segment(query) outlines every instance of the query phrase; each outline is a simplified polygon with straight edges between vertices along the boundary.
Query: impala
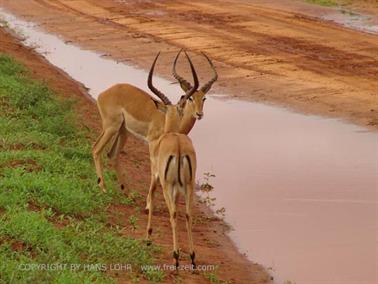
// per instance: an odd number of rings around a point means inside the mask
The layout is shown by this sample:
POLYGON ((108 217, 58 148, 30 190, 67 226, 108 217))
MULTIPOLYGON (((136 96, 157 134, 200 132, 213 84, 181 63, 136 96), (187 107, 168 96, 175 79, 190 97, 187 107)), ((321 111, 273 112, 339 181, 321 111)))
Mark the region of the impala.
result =
MULTIPOLYGON (((158 110, 162 104, 140 89, 129 84, 116 84, 100 94, 97 101, 97 105, 102 119, 102 132, 95 143, 92 151, 98 179, 98 184, 104 193, 106 189, 103 176, 103 169, 101 157, 106 145, 113 141, 113 144, 108 155, 113 162, 116 168, 118 168, 119 160, 119 154, 125 144, 130 133, 137 137, 141 138, 149 144, 163 133, 165 117, 163 113, 158 110)), ((195 91, 183 108, 183 116, 181 120, 179 132, 181 133, 188 134, 197 120, 203 118, 203 106, 206 94, 217 79, 217 73, 213 64, 209 58, 203 53, 213 71, 214 75, 201 89, 195 91)), ((176 56, 173 66, 173 75, 178 81, 182 89, 186 92, 192 89, 191 84, 176 73, 176 64, 181 51, 176 56)), ((193 73, 195 71, 189 56, 185 53, 186 57, 190 65, 193 73)), ((124 189, 123 182, 120 189, 124 189)), ((151 83, 149 80, 149 85, 151 90, 151 83)), ((151 175, 151 187, 153 178, 151 175)))
POLYGON ((195 254, 193 246, 192 231, 192 214, 191 209, 193 197, 196 167, 196 156, 194 148, 190 139, 187 135, 179 133, 181 121, 183 118, 185 105, 197 89, 198 85, 198 79, 192 65, 191 65, 194 84, 179 101, 176 105, 172 105, 169 99, 152 85, 152 78, 158 54, 153 63, 149 75, 149 84, 150 88, 161 100, 163 104, 159 105, 159 110, 165 114, 163 134, 159 137, 150 142, 151 148, 151 169, 155 187, 150 187, 148 202, 147 206, 148 208, 147 240, 149 245, 152 231, 151 222, 153 211, 154 192, 156 188, 156 184, 159 179, 162 186, 165 201, 169 212, 173 238, 173 256, 175 260, 176 270, 179 265, 179 253, 177 233, 177 203, 180 192, 184 195, 186 207, 186 223, 188 235, 190 255, 193 269, 196 267, 195 260, 195 254))

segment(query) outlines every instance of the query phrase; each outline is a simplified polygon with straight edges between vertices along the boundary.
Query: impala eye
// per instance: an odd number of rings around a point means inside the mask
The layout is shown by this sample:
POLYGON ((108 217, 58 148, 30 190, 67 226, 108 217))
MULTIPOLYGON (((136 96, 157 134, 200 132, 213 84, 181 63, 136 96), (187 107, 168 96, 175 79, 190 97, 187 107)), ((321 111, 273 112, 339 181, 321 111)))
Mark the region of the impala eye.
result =
POLYGON ((201 100, 205 101, 206 99, 206 97, 205 97, 201 100))
POLYGON ((190 97, 189 100, 192 101, 193 101, 192 97, 190 97))

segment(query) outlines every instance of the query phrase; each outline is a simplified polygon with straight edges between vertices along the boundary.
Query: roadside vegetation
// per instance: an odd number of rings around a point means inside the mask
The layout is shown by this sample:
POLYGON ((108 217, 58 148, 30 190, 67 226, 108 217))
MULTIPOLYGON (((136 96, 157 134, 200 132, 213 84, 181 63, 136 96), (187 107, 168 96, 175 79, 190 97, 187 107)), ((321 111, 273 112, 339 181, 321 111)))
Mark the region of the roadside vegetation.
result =
POLYGON ((357 5, 363 7, 365 6, 378 8, 378 2, 374 0, 357 0, 359 1, 351 0, 304 0, 307 2, 323 6, 334 7, 338 6, 339 7, 349 7, 355 5, 357 5))
POLYGON ((337 6, 339 5, 338 1, 334 0, 307 0, 305 1, 313 4, 317 4, 323 6, 329 6, 327 7, 337 6))
MULTIPOLYGON (((155 246, 147 247, 143 241, 122 236, 120 228, 109 225, 107 208, 112 204, 134 205, 133 197, 127 197, 112 186, 115 180, 115 175, 107 171, 108 194, 101 194, 96 183, 97 180, 92 162, 89 130, 79 126, 71 108, 75 102, 61 99, 45 84, 31 79, 27 70, 7 55, 0 54, 0 283, 114 283, 113 273, 109 268, 111 264, 129 265, 131 269, 125 272, 135 283, 142 279, 148 279, 152 282, 158 282, 164 278, 162 271, 141 271, 141 265, 154 264, 154 256, 159 255, 159 248, 155 246)), ((135 218, 130 217, 130 221, 135 226, 135 218)))

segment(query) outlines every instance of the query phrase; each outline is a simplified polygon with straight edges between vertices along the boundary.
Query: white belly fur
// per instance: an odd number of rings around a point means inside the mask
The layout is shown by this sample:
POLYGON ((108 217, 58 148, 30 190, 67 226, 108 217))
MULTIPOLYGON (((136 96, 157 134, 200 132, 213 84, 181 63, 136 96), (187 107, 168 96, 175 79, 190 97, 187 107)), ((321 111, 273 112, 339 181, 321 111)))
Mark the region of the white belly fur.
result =
POLYGON ((129 132, 135 136, 136 137, 144 141, 145 142, 149 142, 146 140, 145 133, 147 133, 148 125, 148 123, 139 121, 129 114, 125 112, 123 112, 124 117, 125 121, 125 126, 128 132, 129 132))

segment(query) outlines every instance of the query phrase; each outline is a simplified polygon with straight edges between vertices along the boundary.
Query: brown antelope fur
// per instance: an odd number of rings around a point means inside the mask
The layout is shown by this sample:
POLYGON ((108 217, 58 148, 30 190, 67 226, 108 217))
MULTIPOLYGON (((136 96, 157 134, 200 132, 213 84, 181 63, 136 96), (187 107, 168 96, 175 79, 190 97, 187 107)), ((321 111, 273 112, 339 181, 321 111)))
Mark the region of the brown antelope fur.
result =
MULTIPOLYGON (((99 95, 97 104, 102 120, 103 130, 94 145, 92 151, 98 179, 98 184, 104 193, 106 189, 103 176, 103 169, 101 157, 106 145, 113 141, 108 156, 113 162, 114 167, 118 170, 119 164, 119 155, 126 142, 127 138, 130 133, 142 139, 148 143, 160 137, 164 130, 164 124, 165 118, 163 113, 158 110, 162 104, 140 89, 129 84, 116 84, 99 95)), ((203 107, 206 93, 210 90, 211 86, 217 79, 217 73, 210 59, 204 54, 214 73, 213 78, 209 81, 200 89, 195 91, 183 108, 183 116, 181 120, 179 132, 181 133, 188 134, 197 120, 203 118, 203 107)), ((176 56, 173 67, 173 75, 178 81, 182 89, 186 92, 191 89, 191 84, 176 73, 176 64, 181 51, 176 56)), ((124 189, 124 185, 121 180, 121 188, 124 189)), ((151 175, 151 185, 153 178, 151 175)), ((190 58, 186 55, 188 60, 190 58)))
MULTIPOLYGON (((159 180, 163 190, 164 198, 169 212, 173 238, 173 256, 175 261, 176 269, 179 265, 179 252, 177 232, 177 202, 180 194, 184 195, 186 207, 186 223, 188 235, 190 255, 193 268, 195 268, 195 255, 192 236, 192 205, 195 179, 196 165, 196 154, 192 143, 189 137, 185 134, 179 133, 180 129, 181 121, 184 115, 184 110, 187 100, 191 97, 198 86, 198 79, 192 67, 192 71, 194 82, 194 86, 186 92, 186 95, 181 98, 177 105, 173 105, 168 101, 162 100, 165 105, 160 107, 160 110, 165 113, 164 131, 160 138, 150 142, 151 148, 151 160, 153 181, 148 194, 147 202, 148 220, 146 238, 149 245, 152 231, 151 222, 153 211, 154 191, 159 180)), ((154 62, 151 72, 153 72, 154 62)))

